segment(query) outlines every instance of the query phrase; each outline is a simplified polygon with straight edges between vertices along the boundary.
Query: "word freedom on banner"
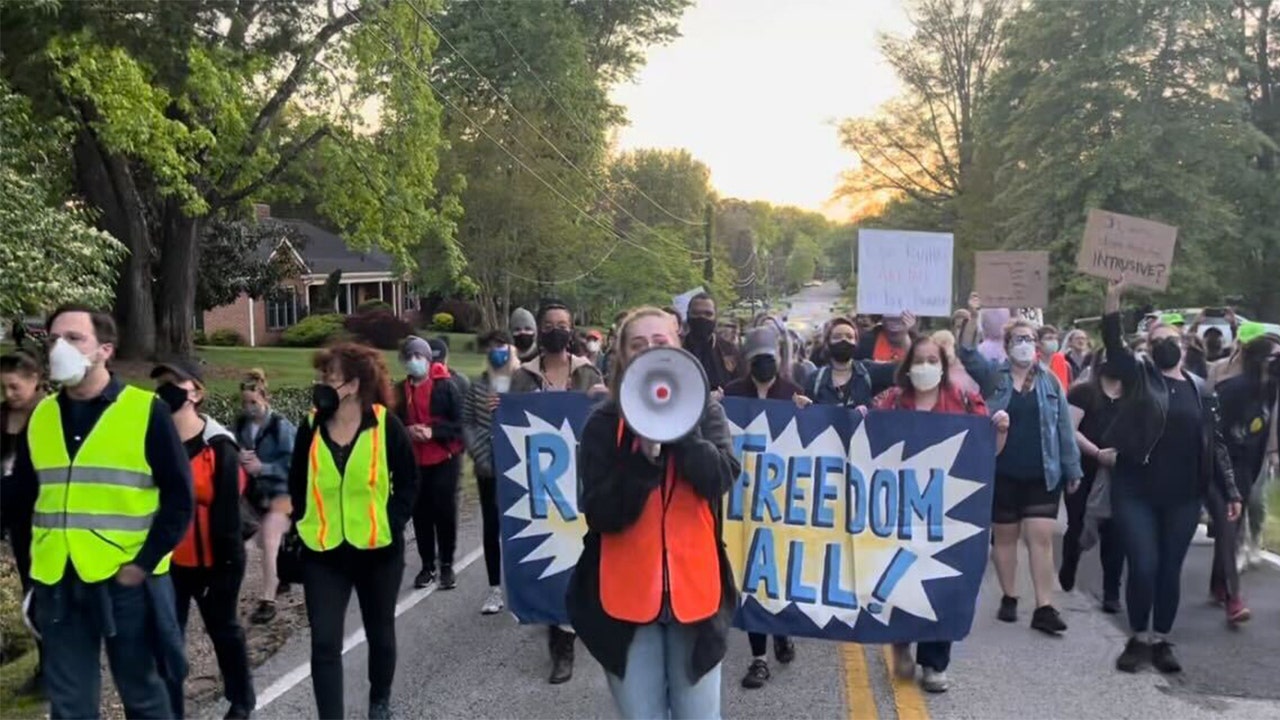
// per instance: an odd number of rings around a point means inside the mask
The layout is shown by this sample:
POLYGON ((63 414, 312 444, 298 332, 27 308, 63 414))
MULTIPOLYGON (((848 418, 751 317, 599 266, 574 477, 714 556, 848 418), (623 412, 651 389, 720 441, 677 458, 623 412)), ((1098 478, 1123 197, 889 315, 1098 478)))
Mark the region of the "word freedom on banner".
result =
MULTIPOLYGON (((868 643, 928 640, 959 640, 968 634, 986 560, 994 458, 994 434, 987 418, 904 412, 872 412, 866 419, 844 408, 816 405, 801 411, 788 402, 729 398, 723 402, 743 471, 724 500, 724 540, 742 602, 735 617, 736 626, 752 631, 868 643)), ((503 396, 496 418, 500 430, 494 438, 507 607, 524 623, 557 624, 569 621, 563 604, 569 576, 582 551, 585 520, 578 510, 577 441, 591 404, 584 395, 557 393, 503 396)))

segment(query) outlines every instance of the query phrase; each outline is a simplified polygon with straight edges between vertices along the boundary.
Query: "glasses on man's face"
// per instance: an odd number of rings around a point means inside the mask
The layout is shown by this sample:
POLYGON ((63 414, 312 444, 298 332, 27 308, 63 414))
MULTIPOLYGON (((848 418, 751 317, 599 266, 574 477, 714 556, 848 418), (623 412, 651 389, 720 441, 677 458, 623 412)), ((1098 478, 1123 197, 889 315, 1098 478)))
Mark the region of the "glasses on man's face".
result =
POLYGON ((1011 345, 1033 344, 1037 341, 1034 336, 1013 336, 1010 341, 1011 345))

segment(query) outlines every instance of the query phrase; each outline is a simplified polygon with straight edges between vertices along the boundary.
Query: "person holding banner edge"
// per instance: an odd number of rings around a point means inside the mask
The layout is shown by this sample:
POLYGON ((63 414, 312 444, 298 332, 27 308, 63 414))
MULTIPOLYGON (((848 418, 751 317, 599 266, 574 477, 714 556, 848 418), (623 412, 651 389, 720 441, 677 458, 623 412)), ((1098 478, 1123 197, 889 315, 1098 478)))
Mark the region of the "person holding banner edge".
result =
POLYGON ((1166 638, 1176 618, 1180 596, 1182 566, 1199 520, 1201 505, 1219 506, 1227 520, 1223 532, 1240 516, 1241 504, 1228 452, 1218 426, 1217 397, 1204 386, 1204 380, 1184 370, 1180 328, 1162 321, 1148 328, 1150 355, 1137 356, 1123 345, 1120 306, 1125 283, 1123 276, 1108 286, 1102 328, 1106 357, 1121 379, 1125 398, 1103 440, 1117 451, 1112 511, 1125 551, 1127 564, 1126 605, 1131 635, 1115 666, 1122 672, 1135 672, 1148 662, 1164 674, 1183 670, 1166 638))
MULTIPOLYGON (((772 327, 767 324, 752 330, 748 333, 744 349, 744 358, 749 367, 748 376, 733 381, 724 388, 724 396, 793 401, 801 409, 813 403, 800 387, 779 372, 780 349, 779 344, 781 339, 772 327)), ((753 659, 741 684, 746 689, 760 689, 771 677, 767 661, 767 638, 765 634, 748 632, 753 659)), ((795 644, 788 636, 779 635, 774 638, 775 657, 780 663, 788 664, 795 659, 795 644)))
MULTIPOLYGON (((971 322, 963 330, 958 354, 966 369, 981 388, 990 410, 1009 413, 1009 436, 997 460, 992 518, 993 552, 998 577, 1003 593, 997 618, 1007 623, 1017 621, 1017 543, 1020 535, 1027 546, 1036 603, 1030 627, 1053 636, 1068 629, 1052 602, 1055 576, 1053 540, 1063 488, 1074 493, 1083 476, 1066 390, 1048 367, 1037 361, 1037 329, 1033 323, 1017 318, 1004 327, 1004 349, 1009 358, 1002 362, 987 359, 976 350, 976 328, 971 322)), ((977 292, 970 295, 969 306, 974 317, 982 311, 977 292)))
MULTIPOLYGON (((914 338, 904 359, 895 372, 894 383, 874 400, 876 410, 899 410, 988 416, 987 407, 983 398, 976 390, 968 390, 952 383, 950 369, 951 360, 942 346, 928 335, 914 338)), ((950 686, 946 673, 950 662, 952 642, 946 641, 917 642, 917 656, 912 660, 910 643, 898 643, 893 646, 893 671, 900 678, 913 679, 917 662, 923 669, 922 688, 931 693, 946 692, 950 686)), ((1001 410, 991 417, 996 430, 996 453, 1001 452, 1008 437, 1009 415, 1001 410)))
POLYGON ((623 374, 633 357, 652 346, 680 347, 678 327, 666 313, 654 307, 635 310, 621 325, 609 399, 594 409, 583 427, 580 446, 581 509, 588 525, 583 551, 571 577, 566 603, 569 615, 585 646, 604 668, 618 710, 624 718, 720 718, 720 668, 737 593, 722 538, 721 500, 740 472, 723 409, 713 398, 693 432, 675 443, 659 445, 636 435, 621 415, 618 394, 623 374))
POLYGON ((844 317, 835 317, 827 325, 823 336, 824 355, 828 362, 811 375, 803 394, 818 404, 828 404, 852 407, 869 404, 876 395, 892 385, 898 365, 894 363, 884 363, 855 359, 859 333, 853 321, 844 317))

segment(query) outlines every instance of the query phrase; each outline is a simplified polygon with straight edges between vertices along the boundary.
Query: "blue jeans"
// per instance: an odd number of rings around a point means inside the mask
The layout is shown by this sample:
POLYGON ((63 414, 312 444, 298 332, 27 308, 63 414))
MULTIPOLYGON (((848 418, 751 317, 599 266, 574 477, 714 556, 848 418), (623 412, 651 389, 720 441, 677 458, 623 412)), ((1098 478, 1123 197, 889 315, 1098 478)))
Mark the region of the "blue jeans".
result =
POLYGON ((1153 502, 1152 498, 1123 477, 1112 485, 1113 521, 1123 544, 1128 568, 1126 583, 1126 605, 1131 631, 1135 633, 1145 632, 1150 628, 1161 635, 1170 632, 1178 611, 1182 567, 1198 523, 1201 504, 1199 499, 1177 503, 1153 502))
POLYGON ((689 682, 689 669, 696 634, 691 627, 676 624, 664 625, 655 623, 637 628, 628 651, 624 679, 608 673, 609 687, 622 717, 628 720, 668 718, 675 720, 690 718, 719 720, 720 716, 721 664, 717 665, 694 683, 689 682))
POLYGON ((112 579, 92 584, 84 583, 68 565, 65 577, 55 585, 33 584, 37 622, 43 635, 44 686, 50 702, 50 718, 99 718, 101 679, 99 660, 104 639, 111 673, 128 718, 168 718, 180 716, 182 706, 171 704, 171 691, 180 692, 186 666, 176 667, 173 656, 167 652, 175 641, 181 644, 176 625, 173 590, 168 575, 152 577, 138 586, 126 587, 112 579))

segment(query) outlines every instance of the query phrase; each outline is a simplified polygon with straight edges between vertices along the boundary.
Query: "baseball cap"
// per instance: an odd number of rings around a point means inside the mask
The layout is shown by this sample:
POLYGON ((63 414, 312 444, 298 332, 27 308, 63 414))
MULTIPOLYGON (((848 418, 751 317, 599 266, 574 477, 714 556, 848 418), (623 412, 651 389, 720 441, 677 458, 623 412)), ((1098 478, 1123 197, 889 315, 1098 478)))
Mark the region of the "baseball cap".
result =
POLYGON ((1159 317, 1160 324, 1161 324, 1183 327, 1186 323, 1184 316, 1180 313, 1165 313, 1159 317))
POLYGON ((760 355, 771 355, 778 358, 778 333, 770 327, 753 328, 748 334, 745 343, 745 357, 748 361, 760 355))
POLYGON ((1238 339, 1241 344, 1247 344, 1267 334, 1267 329, 1262 323, 1254 321, 1249 321, 1240 325, 1238 329, 1238 339))
POLYGON ((587 339, 600 340, 602 339, 602 335, 600 331, 593 329, 587 332, 586 335, 587 339))
POLYGON ((199 361, 193 358, 182 357, 168 360, 157 363, 150 374, 150 379, 155 379, 167 373, 182 381, 189 380, 204 385, 203 374, 199 361))

